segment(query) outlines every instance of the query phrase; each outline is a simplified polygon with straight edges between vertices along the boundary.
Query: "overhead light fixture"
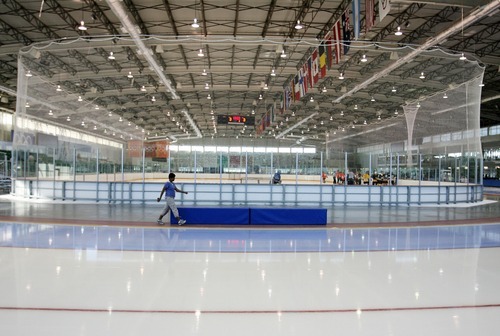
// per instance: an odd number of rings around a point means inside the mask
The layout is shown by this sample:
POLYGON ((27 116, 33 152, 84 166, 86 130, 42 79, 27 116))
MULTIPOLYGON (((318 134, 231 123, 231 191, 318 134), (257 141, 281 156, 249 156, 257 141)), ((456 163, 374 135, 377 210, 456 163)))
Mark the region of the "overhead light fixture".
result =
POLYGON ((303 28, 303 26, 300 22, 300 20, 297 20, 297 22, 295 26, 295 29, 299 30, 303 28))
POLYGON ((344 116, 344 111, 341 111, 340 116, 344 116))
POLYGON ((395 110, 394 114, 397 115, 398 115, 398 110, 395 110))
POLYGON ((33 76, 30 70, 28 70, 25 75, 27 77, 32 77, 33 76))
POLYGON ((263 98, 262 94, 259 94, 259 98, 257 99, 262 100, 263 98))
POLYGON ((29 102, 27 101, 25 105, 26 108, 29 108, 30 106, 29 102))
POLYGON ((479 87, 483 87, 486 85, 483 83, 481 83, 480 82, 479 87))
POLYGON ((338 78, 341 80, 345 79, 344 78, 344 74, 341 72, 338 78))
POLYGON ((146 92, 147 91, 144 85, 143 85, 140 90, 142 92, 146 92))
POLYGON ((127 76, 127 77, 131 79, 131 78, 135 77, 133 76, 131 71, 130 70, 127 76))
POLYGON ((467 59, 464 53, 461 53, 461 55, 459 59, 463 61, 465 61, 467 59))
POLYGON ((418 101, 416 107, 419 108, 421 107, 421 105, 418 101))
POLYGON ((310 102, 314 102, 314 98, 312 95, 310 98, 310 102))
POLYGON ((375 100, 373 96, 371 98, 372 103, 373 102, 375 102, 375 100))
POLYGON ((204 49, 200 48, 198 54, 199 57, 203 57, 204 55, 203 50, 204 49))
POLYGON ((197 18, 194 18, 193 23, 190 25, 194 28, 199 28, 199 25, 197 21, 197 18))
POLYGON ((206 90, 210 89, 210 87, 208 83, 205 83, 205 88, 206 90))
POLYGON ((263 89, 266 90, 268 90, 269 89, 267 83, 264 83, 263 89))
POLYGON ((327 89, 325 85, 322 90, 322 93, 326 93, 327 91, 327 89))
POLYGON ((62 92, 61 86, 59 85, 57 85, 56 91, 60 92, 61 90, 62 92))
POLYGON ((109 60, 114 60, 115 58, 113 51, 112 53, 111 51, 108 57, 109 60))
POLYGON ((421 75, 418 77, 421 79, 425 79, 425 77, 424 72, 421 72, 421 75))
POLYGON ((276 69, 272 68, 271 73, 270 75, 274 77, 275 76, 276 76, 275 70, 276 69))
POLYGON ((82 31, 86 31, 87 30, 87 26, 86 28, 85 24, 83 20, 80 22, 80 26, 77 28, 82 31))
POLYGON ((396 92, 397 91, 395 87, 393 86, 391 91, 394 92, 396 92))
POLYGON ((356 103, 354 106, 354 110, 357 110, 358 109, 358 105, 356 103))
POLYGON ((280 57, 282 58, 286 58, 287 56, 284 49, 282 49, 280 57))
POLYGON ((361 60, 359 61, 363 62, 367 62, 367 59, 365 54, 363 54, 361 60))
POLYGON ((212 95, 208 94, 207 99, 210 100, 211 100, 211 96, 212 95))
POLYGON ((51 110, 50 109, 48 115, 51 116, 53 116, 53 111, 51 110))
POLYGON ((207 75, 206 69, 203 69, 202 75, 204 76, 208 76, 207 75))
POLYGON ((381 120, 381 116, 379 114, 377 118, 379 120, 381 120))
POLYGON ((363 124, 366 125, 367 125, 367 121, 365 119, 363 124))
POLYGON ((400 36, 404 33, 401 31, 401 27, 399 26, 398 26, 396 32, 395 30, 395 34, 396 36, 400 36))
POLYGON ((71 119, 69 115, 66 120, 69 122, 70 120, 71 122, 71 119))
POLYGON ((97 126, 95 125, 94 124, 93 130, 97 130, 97 126))
POLYGON ((78 96, 78 100, 79 102, 83 101, 82 97, 80 96, 78 96))
POLYGON ((152 102, 156 102, 156 100, 155 96, 152 96, 151 100, 152 102))
POLYGON ((443 99, 447 99, 448 97, 446 93, 444 93, 443 98, 443 99))

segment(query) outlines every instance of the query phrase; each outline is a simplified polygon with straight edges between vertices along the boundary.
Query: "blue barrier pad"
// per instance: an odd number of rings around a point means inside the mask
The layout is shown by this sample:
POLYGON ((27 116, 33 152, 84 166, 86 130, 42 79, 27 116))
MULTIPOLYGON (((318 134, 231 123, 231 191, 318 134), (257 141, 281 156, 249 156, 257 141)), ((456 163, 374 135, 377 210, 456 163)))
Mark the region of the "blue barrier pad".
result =
POLYGON ((327 209, 306 208, 302 209, 292 208, 250 208, 250 225, 266 225, 270 224, 279 225, 326 225, 327 221, 327 209))
MULTIPOLYGON (((249 208, 239 207, 227 207, 229 208, 221 207, 178 207, 180 217, 186 220, 186 224, 220 224, 243 225, 249 225, 249 208)), ((171 212, 171 223, 176 224, 178 223, 171 212)))

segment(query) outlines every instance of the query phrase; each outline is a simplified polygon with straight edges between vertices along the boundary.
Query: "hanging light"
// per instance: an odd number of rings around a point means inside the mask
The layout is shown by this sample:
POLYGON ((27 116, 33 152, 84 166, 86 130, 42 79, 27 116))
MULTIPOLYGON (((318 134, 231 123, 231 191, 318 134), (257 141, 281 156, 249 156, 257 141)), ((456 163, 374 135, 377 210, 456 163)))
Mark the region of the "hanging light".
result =
POLYGON ((418 77, 421 79, 425 79, 425 77, 424 72, 421 72, 421 75, 418 77))
POLYGON ((53 115, 53 111, 51 110, 50 109, 48 115, 51 116, 53 115))
POLYGON ((344 78, 344 74, 341 72, 338 78, 341 80, 345 79, 344 78))
POLYGON ((190 25, 194 28, 199 28, 199 25, 197 21, 197 18, 194 18, 193 23, 190 25))
POLYGON ((133 78, 132 72, 130 70, 127 76, 127 77, 131 79, 132 78, 133 78))
POLYGON ((354 106, 354 110, 357 110, 358 109, 358 105, 356 103, 354 106))
POLYGON ((314 98, 312 95, 310 98, 310 102, 314 102, 314 98))
POLYGON ((152 102, 156 102, 156 100, 155 96, 152 96, 151 100, 152 102))
POLYGON ((259 98, 257 99, 262 100, 263 98, 262 94, 259 94, 259 98))
POLYGON ((284 49, 283 48, 280 56, 282 58, 286 58, 287 56, 284 49))
POLYGON ((401 31, 401 27, 399 26, 398 26, 396 32, 395 30, 395 34, 396 36, 400 36, 404 33, 401 31))
POLYGON ((464 53, 461 53, 461 55, 459 59, 463 61, 465 61, 467 59, 464 53))
POLYGON ((447 93, 444 93, 443 98, 443 99, 447 99, 448 98, 447 93))
POLYGON ((30 70, 28 70, 25 75, 27 77, 32 77, 33 76, 30 70))
POLYGON ((322 90, 322 93, 326 93, 327 91, 327 89, 325 85, 322 90))
POLYGON ((82 97, 80 96, 78 96, 78 100, 79 102, 83 101, 82 97))
POLYGON ((203 69, 202 75, 204 76, 208 76, 207 75, 206 69, 203 69))
POLYGON ((144 85, 143 85, 140 90, 142 92, 146 92, 146 89, 144 85))
POLYGON ((56 91, 60 92, 61 90, 62 92, 61 86, 59 85, 57 85, 56 91))
POLYGON ((371 98, 371 102, 375 102, 375 100, 373 96, 371 98))
POLYGON ((377 119, 380 120, 381 120, 381 115, 378 115, 377 119))
POLYGON ((396 92, 397 91, 395 87, 393 86, 391 91, 394 92, 396 92))
POLYGON ((266 90, 268 90, 269 89, 267 83, 264 83, 263 89, 266 90))
POLYGON ((207 99, 210 100, 211 99, 211 95, 209 94, 208 93, 207 99))
POLYGON ((86 28, 85 24, 83 20, 80 22, 80 26, 77 28, 82 31, 86 31, 87 30, 87 26, 86 28))
POLYGON ((69 122, 70 120, 71 122, 71 119, 69 115, 66 120, 69 122))
POLYGON ((204 49, 200 48, 198 54, 199 57, 203 57, 204 55, 203 50, 204 49))
POLYGON ((275 76, 276 76, 275 70, 276 69, 272 68, 271 73, 270 75, 274 77, 275 76))
POLYGON ((95 105, 95 110, 99 110, 100 109, 98 105, 95 105))
POLYGON ((416 107, 419 108, 421 107, 420 103, 418 101, 416 107))
POLYGON ((210 87, 208 83, 205 83, 205 88, 206 90, 210 89, 210 87))
POLYGON ((363 62, 367 62, 367 59, 365 54, 363 54, 361 60, 359 61, 363 62))
POLYGON ((299 30, 303 28, 303 26, 300 22, 300 20, 297 20, 297 22, 295 26, 295 29, 299 30))
POLYGON ((108 57, 109 60, 114 60, 115 58, 113 51, 112 53, 111 51, 108 57))
POLYGON ((344 116, 344 111, 341 111, 340 116, 344 116))

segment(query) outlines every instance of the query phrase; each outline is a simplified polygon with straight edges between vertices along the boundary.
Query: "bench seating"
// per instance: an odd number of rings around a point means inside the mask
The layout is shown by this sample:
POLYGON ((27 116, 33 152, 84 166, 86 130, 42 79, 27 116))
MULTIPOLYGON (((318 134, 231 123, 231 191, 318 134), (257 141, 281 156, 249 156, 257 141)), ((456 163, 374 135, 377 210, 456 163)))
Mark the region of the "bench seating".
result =
MULTIPOLYGON (((257 208, 247 207, 179 207, 180 217, 186 220, 188 224, 223 225, 326 225, 327 221, 327 209, 317 208, 286 208, 264 207, 257 208)), ((177 224, 177 221, 171 213, 171 223, 177 224)))

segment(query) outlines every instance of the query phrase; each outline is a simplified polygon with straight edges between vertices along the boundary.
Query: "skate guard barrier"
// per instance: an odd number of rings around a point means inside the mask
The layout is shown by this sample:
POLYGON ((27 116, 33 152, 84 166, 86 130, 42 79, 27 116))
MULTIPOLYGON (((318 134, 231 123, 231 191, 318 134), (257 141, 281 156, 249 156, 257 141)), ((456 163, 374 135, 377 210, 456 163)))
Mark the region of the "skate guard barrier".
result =
MULTIPOLYGON (((179 213, 181 218, 186 220, 188 224, 219 225, 327 225, 327 209, 317 208, 283 208, 267 207, 263 208, 241 207, 179 207, 179 213)), ((171 223, 177 224, 177 221, 171 213, 171 223)))

